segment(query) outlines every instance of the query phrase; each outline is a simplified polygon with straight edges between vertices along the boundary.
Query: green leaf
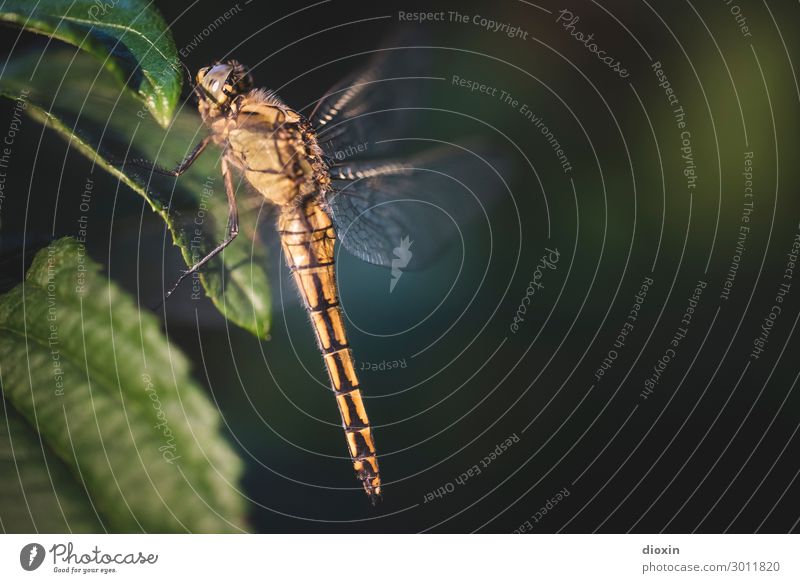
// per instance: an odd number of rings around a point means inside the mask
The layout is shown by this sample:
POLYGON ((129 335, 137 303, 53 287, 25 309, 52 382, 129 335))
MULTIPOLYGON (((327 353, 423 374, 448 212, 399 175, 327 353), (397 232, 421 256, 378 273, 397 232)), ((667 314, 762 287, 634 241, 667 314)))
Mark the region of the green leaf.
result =
MULTIPOLYGON (((47 51, 43 66, 30 78, 40 55, 33 55, 12 59, 0 81, 0 94, 17 100, 21 95, 30 115, 60 133, 76 149, 110 172, 146 199, 151 206, 165 221, 187 264, 192 265, 223 240, 226 231, 228 208, 219 166, 220 151, 210 146, 184 175, 176 179, 153 175, 129 165, 123 170, 109 162, 115 156, 121 160, 129 150, 129 158, 142 157, 170 167, 182 159, 207 132, 196 112, 187 108, 182 108, 166 131, 154 124, 138 105, 93 58, 65 49, 47 51)), ((200 279, 208 295, 226 318, 263 339, 267 336, 270 323, 271 299, 267 273, 267 246, 255 235, 259 214, 258 199, 239 195, 241 235, 203 269, 200 279)))
POLYGON ((0 526, 4 533, 30 533, 101 532, 102 526, 86 492, 72 476, 68 468, 44 442, 40 443, 38 435, 19 413, 1 398, 2 409, 0 416, 0 526))
POLYGON ((149 0, 6 0, 0 4, 0 20, 16 24, 27 30, 56 38, 74 45, 96 56, 105 66, 142 99, 156 120, 164 127, 168 125, 180 97, 182 74, 174 42, 165 22, 149 0))
POLYGON ((0 368, 3 397, 39 435, 46 448, 68 466, 73 479, 86 491, 107 529, 116 532, 226 532, 244 529, 242 497, 237 490, 241 462, 219 434, 220 416, 199 387, 191 380, 186 358, 164 338, 154 315, 138 311, 132 299, 99 273, 99 266, 86 256, 84 246, 67 237, 38 252, 24 282, 0 298, 0 368))

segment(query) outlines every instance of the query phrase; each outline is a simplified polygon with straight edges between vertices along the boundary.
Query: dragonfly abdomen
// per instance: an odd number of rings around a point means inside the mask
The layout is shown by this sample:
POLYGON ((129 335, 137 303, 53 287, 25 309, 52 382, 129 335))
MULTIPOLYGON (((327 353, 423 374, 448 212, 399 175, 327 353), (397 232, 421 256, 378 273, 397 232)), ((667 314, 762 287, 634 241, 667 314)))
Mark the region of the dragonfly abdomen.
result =
POLYGON ((371 427, 364 405, 352 354, 345 331, 343 314, 340 306, 335 276, 334 255, 335 232, 331 220, 315 198, 307 197, 300 205, 285 207, 280 216, 278 228, 285 256, 310 317, 339 408, 350 454, 358 477, 373 502, 381 493, 381 484, 376 453, 371 427))

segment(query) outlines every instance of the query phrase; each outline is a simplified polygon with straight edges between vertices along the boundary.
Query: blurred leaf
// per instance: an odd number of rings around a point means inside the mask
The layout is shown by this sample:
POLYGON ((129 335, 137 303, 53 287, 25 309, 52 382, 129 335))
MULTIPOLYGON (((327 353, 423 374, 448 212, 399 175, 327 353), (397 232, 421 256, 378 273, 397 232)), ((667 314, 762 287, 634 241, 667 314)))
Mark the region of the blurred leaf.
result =
POLYGON ((21 416, 3 400, 4 414, 0 415, 0 524, 5 533, 32 533, 99 532, 103 529, 85 491, 72 476, 66 466, 45 443, 40 443, 39 436, 21 416))
MULTIPOLYGON (((48 51, 35 77, 28 79, 40 56, 30 55, 12 59, 0 81, 0 94, 16 99, 22 95, 31 116, 59 132, 75 148, 107 170, 145 198, 151 206, 165 221, 187 264, 192 265, 223 240, 226 231, 228 208, 219 166, 220 151, 212 146, 178 179, 154 175, 129 165, 123 170, 108 161, 114 157, 145 158, 169 166, 184 158, 206 132, 197 112, 181 109, 167 131, 154 124, 138 105, 95 60, 81 53, 60 49, 48 51)), ((263 339, 269 331, 271 302, 267 271, 266 246, 255 235, 259 209, 247 204, 248 199, 240 198, 240 221, 242 234, 203 269, 200 279, 208 295, 226 318, 263 339)), ((167 286, 178 274, 165 274, 167 286)))
MULTIPOLYGON (((243 501, 236 488, 241 462, 219 434, 219 415, 198 386, 190 378, 186 358, 162 336, 155 316, 137 311, 133 300, 99 274, 99 266, 86 257, 84 247, 67 237, 38 252, 24 282, 0 298, 0 366, 3 396, 39 434, 46 447, 71 469, 72 477, 86 490, 108 529, 117 532, 227 532, 243 529, 243 501)), ((65 479, 63 471, 52 479, 65 479)))
POLYGON ((164 127, 168 125, 180 96, 182 77, 179 61, 170 31, 150 0, 7 0, 0 5, 0 19, 20 26, 27 30, 56 38, 74 45, 98 57, 106 67, 142 99, 158 122, 164 127))

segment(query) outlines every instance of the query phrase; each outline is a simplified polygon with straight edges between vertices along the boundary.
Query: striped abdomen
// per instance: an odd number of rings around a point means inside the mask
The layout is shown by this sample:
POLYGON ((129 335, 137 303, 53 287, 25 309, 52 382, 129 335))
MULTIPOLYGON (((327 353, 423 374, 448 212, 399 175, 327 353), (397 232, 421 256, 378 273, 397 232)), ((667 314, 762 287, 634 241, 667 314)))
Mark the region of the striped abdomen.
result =
POLYGON ((285 256, 310 316, 327 369, 341 415, 350 454, 357 474, 373 503, 381 493, 381 482, 372 432, 363 402, 351 350, 346 336, 335 277, 334 254, 335 231, 329 217, 313 197, 308 197, 297 207, 284 207, 279 218, 278 227, 285 256))

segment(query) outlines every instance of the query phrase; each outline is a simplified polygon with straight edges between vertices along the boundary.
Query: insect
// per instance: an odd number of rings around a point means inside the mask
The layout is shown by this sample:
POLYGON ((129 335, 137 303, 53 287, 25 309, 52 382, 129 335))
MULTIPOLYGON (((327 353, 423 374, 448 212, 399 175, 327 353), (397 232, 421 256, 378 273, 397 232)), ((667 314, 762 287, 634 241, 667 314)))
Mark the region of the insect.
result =
POLYGON ((428 152, 406 161, 341 162, 341 153, 354 150, 349 145, 365 143, 367 104, 395 89, 380 85, 387 78, 380 60, 340 83, 320 100, 308 119, 282 102, 274 93, 254 87, 253 77, 241 63, 231 60, 206 66, 197 72, 195 90, 200 115, 210 131, 175 169, 168 170, 155 166, 152 170, 174 176, 182 174, 212 142, 222 149, 221 167, 229 208, 227 237, 181 276, 167 294, 168 298, 181 281, 204 266, 234 240, 239 231, 233 173, 241 177, 277 210, 277 227, 282 250, 311 321, 338 406, 353 467, 373 505, 383 492, 373 430, 365 406, 346 330, 337 287, 334 249, 337 238, 348 250, 365 261, 393 268, 391 289, 395 288, 398 267, 421 267, 446 235, 429 207, 414 216, 398 209, 414 193, 420 202, 437 207, 435 200, 451 198, 459 185, 446 177, 453 168, 473 164, 463 153, 428 152), (422 170, 427 161, 444 170, 422 170))

